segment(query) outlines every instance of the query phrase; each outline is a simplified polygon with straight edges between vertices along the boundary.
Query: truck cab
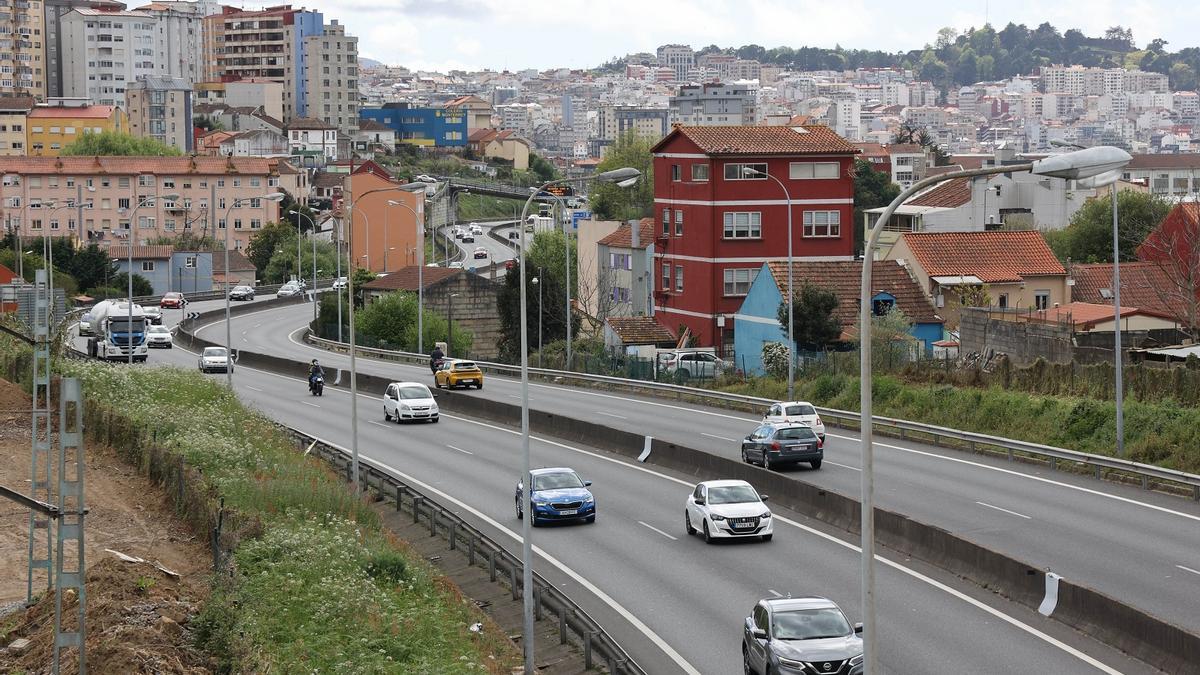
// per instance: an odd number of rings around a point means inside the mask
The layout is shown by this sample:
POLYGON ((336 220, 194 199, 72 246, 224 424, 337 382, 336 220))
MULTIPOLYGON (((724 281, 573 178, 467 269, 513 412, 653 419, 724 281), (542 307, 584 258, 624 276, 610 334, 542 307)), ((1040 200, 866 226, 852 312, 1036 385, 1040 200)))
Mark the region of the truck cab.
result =
POLYGON ((149 320, 140 305, 131 305, 127 301, 108 300, 97 304, 91 311, 93 336, 89 341, 89 352, 91 356, 106 360, 127 360, 132 352, 134 361, 145 362, 148 355, 146 337, 149 320))

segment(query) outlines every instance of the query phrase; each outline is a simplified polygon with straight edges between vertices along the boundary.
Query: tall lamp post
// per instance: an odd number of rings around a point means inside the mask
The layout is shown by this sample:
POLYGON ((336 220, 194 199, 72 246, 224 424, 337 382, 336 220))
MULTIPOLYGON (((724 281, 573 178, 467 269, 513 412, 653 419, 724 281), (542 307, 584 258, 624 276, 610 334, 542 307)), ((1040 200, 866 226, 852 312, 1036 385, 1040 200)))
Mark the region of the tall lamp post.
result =
MULTIPOLYGON (((388 200, 387 205, 399 206, 409 211, 414 216, 418 238, 418 244, 416 258, 416 263, 418 270, 418 353, 424 354, 423 345, 423 295, 424 241, 424 230, 423 213, 419 213, 404 202, 393 200, 388 200)), ((386 226, 384 235, 386 243, 386 226)))
POLYGON ((767 178, 777 183, 784 193, 787 203, 787 289, 788 305, 787 309, 788 319, 788 347, 789 361, 787 375, 787 396, 789 401, 794 400, 794 373, 796 360, 794 334, 794 303, 795 305, 793 258, 794 254, 793 241, 793 211, 790 193, 784 183, 777 177, 765 172, 754 169, 749 166, 743 166, 743 176, 759 176, 767 178))
MULTIPOLYGON (((309 216, 298 209, 294 209, 288 212, 288 213, 297 215, 298 235, 299 238, 299 218, 302 217, 309 221, 310 227, 310 238, 312 241, 312 259, 313 281, 313 309, 314 321, 317 321, 317 272, 316 239, 316 228, 315 221, 309 216)), ((299 269, 299 255, 298 257, 298 271, 299 269)), ((299 279, 299 271, 297 275, 299 279)))
MULTIPOLYGON (((521 232, 518 265, 519 272, 521 375, 521 402, 522 465, 521 482, 525 486, 523 510, 529 504, 530 486, 529 385, 526 273, 525 269, 526 233, 523 223, 530 207, 536 196, 552 185, 593 182, 614 183, 623 188, 634 186, 642 174, 635 168, 625 167, 582 178, 562 179, 545 183, 528 197, 524 204, 518 223, 521 232)), ((533 582, 531 527, 532 513, 522 520, 523 612, 523 643, 525 673, 533 673, 535 669, 534 649, 533 582)))
POLYGON ((543 267, 538 267, 538 275, 531 280, 538 290, 538 368, 544 367, 543 360, 543 339, 542 328, 543 314, 542 289, 544 285, 543 278, 543 267))
POLYGON ((230 274, 229 265, 229 233, 230 229, 229 217, 233 209, 245 202, 249 202, 253 199, 262 199, 278 203, 287 197, 286 193, 276 192, 259 197, 245 197, 234 200, 226 210, 224 221, 225 226, 224 245, 224 278, 225 313, 227 361, 226 365, 227 385, 231 391, 233 387, 232 379, 233 365, 234 360, 233 356, 231 332, 231 313, 229 279, 230 274))
POLYGON ((145 197, 136 204, 131 212, 130 218, 129 239, 127 247, 127 293, 128 315, 127 332, 128 364, 132 366, 134 359, 134 347, 132 337, 132 320, 133 316, 132 289, 134 232, 137 226, 136 213, 141 207, 154 202, 158 199, 162 199, 166 201, 173 201, 179 199, 179 195, 175 192, 162 195, 153 195, 145 197))
MULTIPOLYGON (((48 310, 48 326, 52 323, 53 316, 54 298, 53 290, 54 286, 53 271, 54 267, 53 258, 53 236, 44 237, 44 251, 47 275, 49 295, 48 310)), ((79 200, 74 202, 52 207, 47 216, 47 220, 52 222, 52 216, 56 211, 67 208, 76 208, 81 212, 84 206, 79 200)), ((77 185, 77 195, 82 195, 82 182, 77 185)), ((90 192, 95 192, 95 187, 89 185, 86 189, 90 192)), ((93 203, 89 201, 88 207, 93 203)))
POLYGON ((862 460, 861 484, 862 488, 861 532, 863 621, 865 629, 863 634, 865 675, 878 673, 877 648, 878 624, 875 617, 874 532, 874 484, 871 353, 869 335, 872 317, 872 262, 880 233, 897 208, 912 196, 932 185, 953 179, 1009 173, 1029 172, 1036 175, 1079 180, 1118 170, 1130 162, 1131 156, 1123 150, 1107 145, 1054 156, 1033 162, 951 172, 930 177, 917 182, 902 192, 881 213, 866 238, 861 276, 859 329, 860 341, 860 392, 862 460))
MULTIPOLYGON (((565 266, 566 334, 565 370, 571 370, 572 356, 572 335, 571 320, 573 315, 571 304, 571 239, 565 218, 567 208, 565 196, 551 194, 558 206, 560 223, 556 219, 555 226, 556 230, 561 223, 565 246, 565 266)), ((539 347, 539 368, 540 366, 541 353, 539 347)), ((539 313, 541 306, 539 302, 539 313)))

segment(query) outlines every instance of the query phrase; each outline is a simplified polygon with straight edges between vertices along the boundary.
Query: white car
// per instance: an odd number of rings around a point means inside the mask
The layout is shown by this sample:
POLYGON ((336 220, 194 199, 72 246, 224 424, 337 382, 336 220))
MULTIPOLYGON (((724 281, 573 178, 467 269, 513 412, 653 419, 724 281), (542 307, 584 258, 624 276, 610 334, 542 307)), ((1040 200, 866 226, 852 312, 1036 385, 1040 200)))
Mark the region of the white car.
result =
POLYGON ((483 235, 483 228, 479 225, 475 223, 472 223, 469 228, 470 233, 473 235, 483 235))
POLYGON ((665 373, 678 379, 685 380, 692 378, 713 378, 719 376, 731 367, 730 363, 717 357, 713 353, 705 351, 678 351, 662 357, 666 359, 663 364, 663 369, 665 373))
POLYGON ((277 292, 277 297, 291 297, 302 294, 303 292, 300 286, 292 282, 288 282, 279 288, 277 292))
POLYGON ((337 277, 332 284, 332 288, 336 290, 339 289, 347 288, 348 284, 348 278, 343 276, 344 277, 337 277))
POLYGON ((230 361, 228 351, 225 347, 206 347, 199 358, 198 362, 199 370, 204 373, 215 372, 213 371, 226 372, 233 370, 230 361))
POLYGON ((84 313, 81 318, 78 325, 79 335, 84 336, 92 335, 92 317, 90 313, 84 313))
POLYGON ((465 232, 464 228, 460 227, 454 227, 451 231, 455 239, 460 239, 464 236, 465 232))
POLYGON ((465 264, 461 261, 452 261, 447 268, 452 269, 463 269, 465 264))
POLYGON ((464 233, 460 239, 462 243, 475 243, 475 236, 468 231, 464 233))
POLYGON ((424 174, 415 176, 414 180, 415 182, 434 183, 438 182, 436 178, 432 176, 424 174))
POLYGON ((148 348, 173 348, 173 337, 169 328, 161 325, 152 325, 148 328, 146 342, 148 348))
POLYGON ((437 423, 439 419, 439 409, 433 395, 425 384, 416 382, 394 382, 389 384, 385 392, 383 401, 385 421, 395 420, 395 422, 425 420, 437 423))
POLYGON ((770 423, 774 424, 781 423, 804 424, 813 430, 821 441, 825 441, 825 426, 812 403, 801 401, 775 403, 768 410, 763 419, 763 424, 770 423))
POLYGON ((756 537, 769 542, 773 535, 773 516, 764 503, 768 496, 759 494, 748 482, 740 480, 714 480, 698 483, 685 502, 685 530, 689 536, 700 532, 707 544, 718 538, 741 538, 756 537))

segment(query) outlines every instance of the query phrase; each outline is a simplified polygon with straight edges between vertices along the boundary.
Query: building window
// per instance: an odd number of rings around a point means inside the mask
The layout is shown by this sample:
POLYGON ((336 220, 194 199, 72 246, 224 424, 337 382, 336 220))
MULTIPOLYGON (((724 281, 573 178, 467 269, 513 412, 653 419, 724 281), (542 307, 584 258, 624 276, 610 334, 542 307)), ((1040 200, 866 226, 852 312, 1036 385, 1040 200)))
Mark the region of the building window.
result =
POLYGON ((665 263, 661 265, 662 272, 661 289, 665 291, 669 291, 671 287, 671 264, 665 263))
POLYGON ((681 169, 680 165, 676 164, 671 164, 671 179, 673 182, 677 182, 681 180, 681 169))
POLYGON ((724 217, 724 239, 752 239, 761 238, 761 212, 725 212, 724 217))
POLYGON ((118 177, 118 188, 130 188, 130 177, 118 177))
POLYGON ((732 268, 723 270, 724 282, 724 296, 744 296, 748 294, 749 290, 759 271, 759 268, 732 268))
POLYGON ((747 180, 766 180, 767 164, 763 163, 726 163, 724 166, 724 176, 726 181, 747 180), (750 169, 758 173, 747 175, 746 169, 750 169))
POLYGON ((997 302, 998 302, 998 307, 1003 308, 1008 308, 1008 293, 1003 294, 999 294, 997 302))
POLYGON ((197 256, 189 256, 185 258, 184 263, 184 267, 190 269, 197 267, 197 256))
POLYGON ((709 179, 709 166, 706 164, 693 164, 691 168, 692 181, 699 182, 707 182, 709 179))
POLYGON ((126 210, 130 208, 130 198, 118 198, 118 209, 122 210, 126 210))
POLYGON ((664 208, 662 211, 662 232, 663 236, 669 236, 670 234, 671 208, 664 208))
POLYGON ((155 218, 146 216, 139 216, 138 225, 140 229, 151 229, 155 227, 155 218))
POLYGON ((626 303, 630 301, 630 288, 614 287, 611 290, 611 298, 613 302, 626 303))
POLYGON ((167 188, 175 188, 175 179, 172 177, 167 177, 163 179, 162 187, 167 188))
POLYGON ((1050 302, 1050 296, 1051 294, 1049 290, 1037 290, 1034 295, 1035 309, 1040 310, 1044 310, 1048 309, 1050 302))
POLYGON ((152 187, 155 185, 154 176, 148 175, 143 174, 138 176, 138 187, 152 187))
POLYGON ((632 255, 628 254, 610 253, 610 268, 625 270, 631 270, 632 255))
POLYGON ((675 236, 682 236, 683 234, 684 212, 681 210, 675 210, 675 236))
POLYGON ((684 289, 684 267, 678 264, 675 268, 675 291, 682 293, 684 289))
POLYGON ((144 272, 155 272, 155 261, 141 261, 141 270, 144 272))
POLYGON ((789 164, 789 178, 794 180, 803 179, 834 179, 839 177, 839 164, 836 162, 793 162, 789 164))
POLYGON ((803 237, 834 238, 840 237, 840 211, 805 211, 803 215, 803 237))

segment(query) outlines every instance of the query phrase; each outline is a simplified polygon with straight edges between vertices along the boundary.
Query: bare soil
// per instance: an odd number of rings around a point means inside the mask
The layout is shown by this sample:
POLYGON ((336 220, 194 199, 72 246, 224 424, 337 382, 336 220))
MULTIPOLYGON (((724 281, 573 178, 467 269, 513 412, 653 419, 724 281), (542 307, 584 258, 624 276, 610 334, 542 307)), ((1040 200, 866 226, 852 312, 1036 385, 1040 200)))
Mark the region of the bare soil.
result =
MULTIPOLYGON (((191 647, 188 625, 207 596, 211 558, 203 536, 196 536, 174 512, 163 492, 121 459, 113 449, 90 444, 86 449, 85 504, 89 511, 85 522, 87 666, 92 673, 211 673, 209 659, 191 647), (140 563, 122 561, 106 548, 147 561, 140 563), (160 570, 158 565, 178 574, 177 578, 160 570)), ((0 672, 48 673, 52 659, 55 597, 46 590, 45 576, 35 576, 35 604, 24 610, 28 537, 28 511, 11 502, 0 499, 0 584, 0 672), (4 649, 21 636, 33 643, 21 654, 13 654, 4 649)), ((17 386, 0 379, 0 484, 27 494, 30 483, 30 398, 17 386)), ((64 615, 74 617, 75 597, 65 598, 64 615)))

